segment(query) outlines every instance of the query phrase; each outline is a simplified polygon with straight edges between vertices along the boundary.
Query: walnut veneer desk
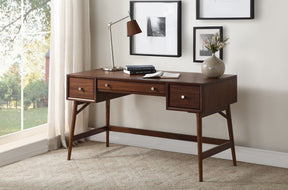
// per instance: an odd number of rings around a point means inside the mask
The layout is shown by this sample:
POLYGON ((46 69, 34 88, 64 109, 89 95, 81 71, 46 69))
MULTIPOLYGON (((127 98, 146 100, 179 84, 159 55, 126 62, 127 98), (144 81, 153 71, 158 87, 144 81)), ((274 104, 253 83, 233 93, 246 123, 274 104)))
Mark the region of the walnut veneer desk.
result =
POLYGON ((234 143, 230 108, 230 104, 237 102, 237 75, 224 75, 218 79, 208 79, 199 73, 181 73, 180 79, 144 79, 142 75, 131 75, 125 74, 121 71, 117 72, 110 72, 99 70, 91 70, 67 75, 67 100, 74 100, 73 112, 69 142, 68 157, 69 161, 71 157, 72 145, 73 140, 75 140, 103 132, 106 132, 106 146, 109 147, 109 131, 112 131, 157 137, 198 142, 198 155, 199 181, 203 181, 203 174, 202 161, 206 158, 230 148, 232 153, 233 165, 236 166, 236 160, 234 143), (110 125, 110 100, 130 94, 137 94, 153 96, 162 96, 166 98, 166 109, 169 110, 183 111, 192 113, 196 113, 197 123, 197 136, 172 133, 115 126, 110 125), (106 126, 88 131, 74 136, 75 123, 77 114, 83 110, 91 103, 96 103, 106 101, 106 126), (202 137, 202 118, 217 112, 227 120, 229 140, 205 137, 202 137), (202 152, 202 143, 214 144, 219 146, 202 152), (78 105, 82 106, 78 109, 78 105))

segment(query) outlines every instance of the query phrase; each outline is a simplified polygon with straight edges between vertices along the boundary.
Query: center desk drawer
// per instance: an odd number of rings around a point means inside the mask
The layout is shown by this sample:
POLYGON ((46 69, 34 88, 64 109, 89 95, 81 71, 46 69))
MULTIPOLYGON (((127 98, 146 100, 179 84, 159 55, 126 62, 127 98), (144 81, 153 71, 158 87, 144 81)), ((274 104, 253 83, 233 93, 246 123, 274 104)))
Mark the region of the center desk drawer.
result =
POLYGON ((179 109, 183 108, 185 109, 200 110, 200 87, 198 86, 194 86, 176 85, 170 85, 169 87, 169 91, 168 108, 174 108, 179 109))
POLYGON ((164 84, 152 83, 131 82, 120 81, 106 80, 105 80, 98 80, 97 83, 97 89, 98 91, 109 92, 116 92, 125 93, 146 94, 153 95, 164 96, 165 94, 165 86, 164 84))

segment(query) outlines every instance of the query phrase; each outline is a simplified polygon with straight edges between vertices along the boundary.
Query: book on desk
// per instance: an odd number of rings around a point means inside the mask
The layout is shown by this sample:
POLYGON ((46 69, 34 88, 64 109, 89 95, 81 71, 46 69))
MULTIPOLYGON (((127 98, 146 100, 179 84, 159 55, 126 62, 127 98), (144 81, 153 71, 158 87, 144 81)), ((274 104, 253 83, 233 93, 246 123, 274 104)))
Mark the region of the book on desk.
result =
POLYGON ((124 73, 132 75, 142 74, 146 74, 144 76, 144 78, 160 78, 164 79, 173 78, 178 78, 180 77, 180 73, 166 72, 160 71, 156 72, 156 70, 154 66, 152 65, 126 65, 126 66, 123 71, 124 73))
POLYGON ((132 75, 144 74, 151 73, 155 73, 156 71, 155 67, 152 65, 126 65, 123 71, 124 73, 132 75))
POLYGON ((137 71, 148 70, 152 71, 150 70, 155 70, 155 67, 152 65, 126 65, 124 69, 130 71, 137 71))
POLYGON ((154 73, 157 71, 155 70, 141 70, 131 71, 124 69, 123 72, 130 75, 146 74, 150 73, 154 73))

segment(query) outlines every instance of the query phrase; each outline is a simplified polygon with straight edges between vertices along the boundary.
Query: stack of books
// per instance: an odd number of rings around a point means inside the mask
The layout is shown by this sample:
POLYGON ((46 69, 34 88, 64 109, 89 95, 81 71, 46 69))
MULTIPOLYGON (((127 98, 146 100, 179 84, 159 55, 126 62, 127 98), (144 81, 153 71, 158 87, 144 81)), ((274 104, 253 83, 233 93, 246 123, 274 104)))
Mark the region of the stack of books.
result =
POLYGON ((151 73, 155 73, 156 71, 155 67, 152 65, 126 65, 126 66, 123 71, 124 71, 124 73, 132 75, 143 74, 151 73))

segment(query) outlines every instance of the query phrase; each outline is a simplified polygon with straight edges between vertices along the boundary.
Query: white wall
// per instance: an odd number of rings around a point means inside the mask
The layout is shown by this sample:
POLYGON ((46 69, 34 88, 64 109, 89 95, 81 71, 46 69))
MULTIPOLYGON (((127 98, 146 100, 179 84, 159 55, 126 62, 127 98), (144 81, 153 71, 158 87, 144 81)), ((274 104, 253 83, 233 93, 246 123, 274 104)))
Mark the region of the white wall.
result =
MULTIPOLYGON (((224 49, 224 59, 226 66, 226 73, 238 75, 238 102, 232 105, 232 115, 236 145, 284 152, 288 152, 288 126, 287 122, 288 114, 288 56, 288 27, 287 22, 288 14, 287 10, 288 0, 255 0, 255 20, 208 20, 204 21, 196 20, 195 11, 195 0, 182 0, 182 57, 178 58, 134 56, 129 56, 129 40, 126 36, 126 22, 117 25, 113 28, 114 46, 116 65, 121 66, 129 64, 153 64, 159 70, 183 71, 200 72, 200 63, 193 63, 193 26, 216 26, 223 25, 224 33, 230 36, 230 44, 224 49)), ((165 97, 152 97, 137 95, 131 95, 111 101, 111 124, 129 127, 141 128, 191 134, 196 134, 196 127, 195 116, 189 113, 165 110, 165 97)), ((107 23, 126 16, 129 8, 129 0, 90 0, 91 4, 92 60, 93 68, 100 68, 110 64, 110 57, 107 23)), ((203 134, 208 136, 227 138, 226 121, 217 115, 213 115, 204 119, 203 134)), ((105 126, 105 103, 101 103, 90 107, 90 126, 105 126)))

